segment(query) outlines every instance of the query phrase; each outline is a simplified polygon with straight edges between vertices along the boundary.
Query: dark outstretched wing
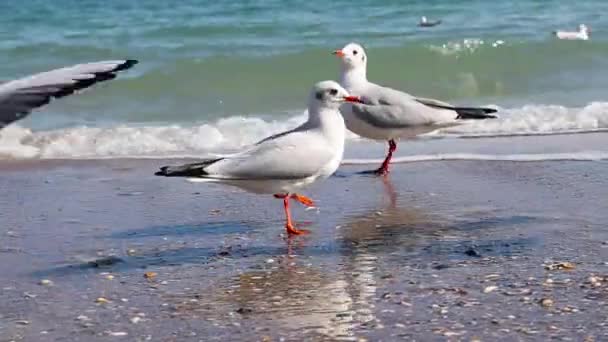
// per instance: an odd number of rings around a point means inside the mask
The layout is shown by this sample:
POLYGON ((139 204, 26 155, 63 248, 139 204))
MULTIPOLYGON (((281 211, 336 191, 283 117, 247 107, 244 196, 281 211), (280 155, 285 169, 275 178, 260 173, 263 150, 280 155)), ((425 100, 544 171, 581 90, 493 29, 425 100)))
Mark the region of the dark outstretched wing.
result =
POLYGON ((0 128, 25 117, 34 109, 49 103, 54 98, 60 98, 89 87, 94 84, 115 78, 117 72, 128 69, 139 62, 135 60, 117 60, 115 61, 105 61, 81 64, 40 73, 5 83, 0 85, 0 128))

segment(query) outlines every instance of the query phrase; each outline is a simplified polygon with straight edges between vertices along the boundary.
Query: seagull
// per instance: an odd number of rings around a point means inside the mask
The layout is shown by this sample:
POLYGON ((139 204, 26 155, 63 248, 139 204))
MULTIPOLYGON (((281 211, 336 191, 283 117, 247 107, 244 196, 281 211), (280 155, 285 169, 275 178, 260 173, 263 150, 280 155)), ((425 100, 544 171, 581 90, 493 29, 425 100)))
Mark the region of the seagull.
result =
POLYGON ((29 115, 32 110, 47 104, 54 98, 59 98, 70 95, 77 91, 90 87, 94 84, 115 78, 117 72, 129 69, 139 62, 136 59, 102 61, 75 65, 32 75, 0 84, 0 129, 29 115))
POLYGON ((297 128, 267 137, 244 151, 219 158, 209 159, 194 163, 177 166, 164 166, 154 175, 170 177, 185 177, 195 182, 217 182, 235 186, 250 192, 261 194, 274 194, 275 198, 283 199, 286 222, 285 227, 288 235, 298 235, 308 232, 294 227, 289 208, 289 200, 293 199, 308 207, 314 206, 314 202, 309 198, 296 192, 317 180, 326 179, 336 171, 343 157, 345 134, 344 120, 338 108, 345 102, 358 102, 358 98, 352 96, 335 81, 322 81, 314 85, 308 99, 308 120, 297 128))
POLYGON ((559 31, 554 31, 553 33, 558 39, 565 40, 589 40, 589 31, 588 27, 584 24, 580 24, 579 27, 579 31, 577 32, 565 31, 557 30, 559 31))
POLYGON ((332 52, 341 59, 341 65, 340 84, 353 96, 357 96, 362 103, 354 103, 344 104, 341 108, 347 128, 357 134, 363 137, 376 140, 386 140, 389 144, 389 151, 382 165, 373 172, 379 175, 386 175, 389 171, 389 164, 397 145, 395 140, 400 137, 405 137, 409 138, 441 128, 460 124, 462 119, 483 119, 494 118, 495 108, 457 107, 441 101, 427 98, 416 97, 407 93, 379 85, 368 81, 366 76, 367 58, 365 51, 361 45, 354 43, 349 43, 344 48, 332 52))
POLYGON ((427 20, 426 16, 422 16, 418 25, 420 27, 431 27, 439 25, 442 21, 441 20, 429 21, 427 20))

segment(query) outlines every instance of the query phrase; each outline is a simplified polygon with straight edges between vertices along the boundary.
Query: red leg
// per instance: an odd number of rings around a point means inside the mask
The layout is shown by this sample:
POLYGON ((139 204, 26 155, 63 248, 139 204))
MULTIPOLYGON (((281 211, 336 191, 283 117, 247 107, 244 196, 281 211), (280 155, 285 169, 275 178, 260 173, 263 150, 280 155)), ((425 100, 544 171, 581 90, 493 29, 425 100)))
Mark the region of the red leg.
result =
POLYGON ((289 206, 289 200, 292 196, 289 195, 291 194, 274 194, 275 198, 282 198, 284 202, 284 208, 286 216, 286 223, 285 227, 288 234, 289 235, 300 235, 310 233, 306 230, 302 230, 298 229, 293 225, 290 213, 289 206))
POLYGON ((396 149, 397 145, 395 141, 392 139, 388 141, 389 145, 389 148, 388 153, 380 168, 376 170, 375 174, 381 175, 385 175, 389 173, 389 164, 392 158, 393 153, 396 149))

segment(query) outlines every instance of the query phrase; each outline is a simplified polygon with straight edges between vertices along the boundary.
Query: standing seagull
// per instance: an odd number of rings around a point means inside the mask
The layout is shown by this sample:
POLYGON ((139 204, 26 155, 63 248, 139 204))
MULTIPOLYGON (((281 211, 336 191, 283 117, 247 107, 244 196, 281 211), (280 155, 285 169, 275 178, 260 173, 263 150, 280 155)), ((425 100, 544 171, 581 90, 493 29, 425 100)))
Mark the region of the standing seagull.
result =
POLYGON ((345 134, 345 124, 339 110, 340 105, 346 101, 358 101, 357 97, 352 97, 335 81, 323 81, 314 85, 308 99, 308 120, 297 128, 271 136, 262 140, 244 151, 220 158, 206 160, 196 163, 177 166, 165 166, 155 175, 171 177, 187 177, 194 181, 208 181, 229 184, 254 193, 269 193, 283 200, 286 217, 286 229, 288 234, 299 235, 307 232, 294 227, 289 210, 289 199, 294 199, 309 207, 315 205, 311 199, 295 192, 319 179, 325 179, 336 171, 343 157, 345 134))
POLYGON ((47 104, 54 98, 60 98, 89 87, 96 83, 113 79, 117 72, 128 69, 137 64, 138 60, 113 60, 74 65, 69 67, 62 68, 36 74, 8 82, 0 85, 0 129, 9 124, 25 117, 34 109, 47 104))
POLYGON ((373 172, 382 176, 389 172, 389 164, 396 147, 395 139, 402 137, 413 137, 419 134, 429 132, 440 128, 459 124, 461 119, 478 119, 497 118, 491 114, 497 110, 489 108, 457 107, 444 102, 432 99, 416 97, 406 93, 376 84, 368 81, 366 76, 367 58, 365 51, 359 44, 350 43, 340 50, 332 52, 341 59, 340 83, 352 96, 358 96, 362 102, 344 105, 341 109, 347 128, 357 134, 366 138, 377 140, 388 140, 389 150, 382 166, 373 172))

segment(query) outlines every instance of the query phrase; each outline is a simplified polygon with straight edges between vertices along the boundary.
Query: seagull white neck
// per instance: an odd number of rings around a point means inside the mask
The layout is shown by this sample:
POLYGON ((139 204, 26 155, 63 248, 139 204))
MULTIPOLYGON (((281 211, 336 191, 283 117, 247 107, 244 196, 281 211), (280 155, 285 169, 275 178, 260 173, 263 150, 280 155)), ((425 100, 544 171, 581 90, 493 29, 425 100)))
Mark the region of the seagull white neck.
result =
POLYGON ((312 107, 309 111, 309 116, 308 121, 303 125, 309 128, 316 128, 320 130, 324 136, 342 147, 344 143, 346 127, 342 116, 338 109, 330 108, 324 108, 312 107))
POLYGON ((343 66, 341 72, 340 84, 348 91, 352 91, 356 86, 367 82, 366 71, 366 66, 354 67, 349 67, 343 66))

